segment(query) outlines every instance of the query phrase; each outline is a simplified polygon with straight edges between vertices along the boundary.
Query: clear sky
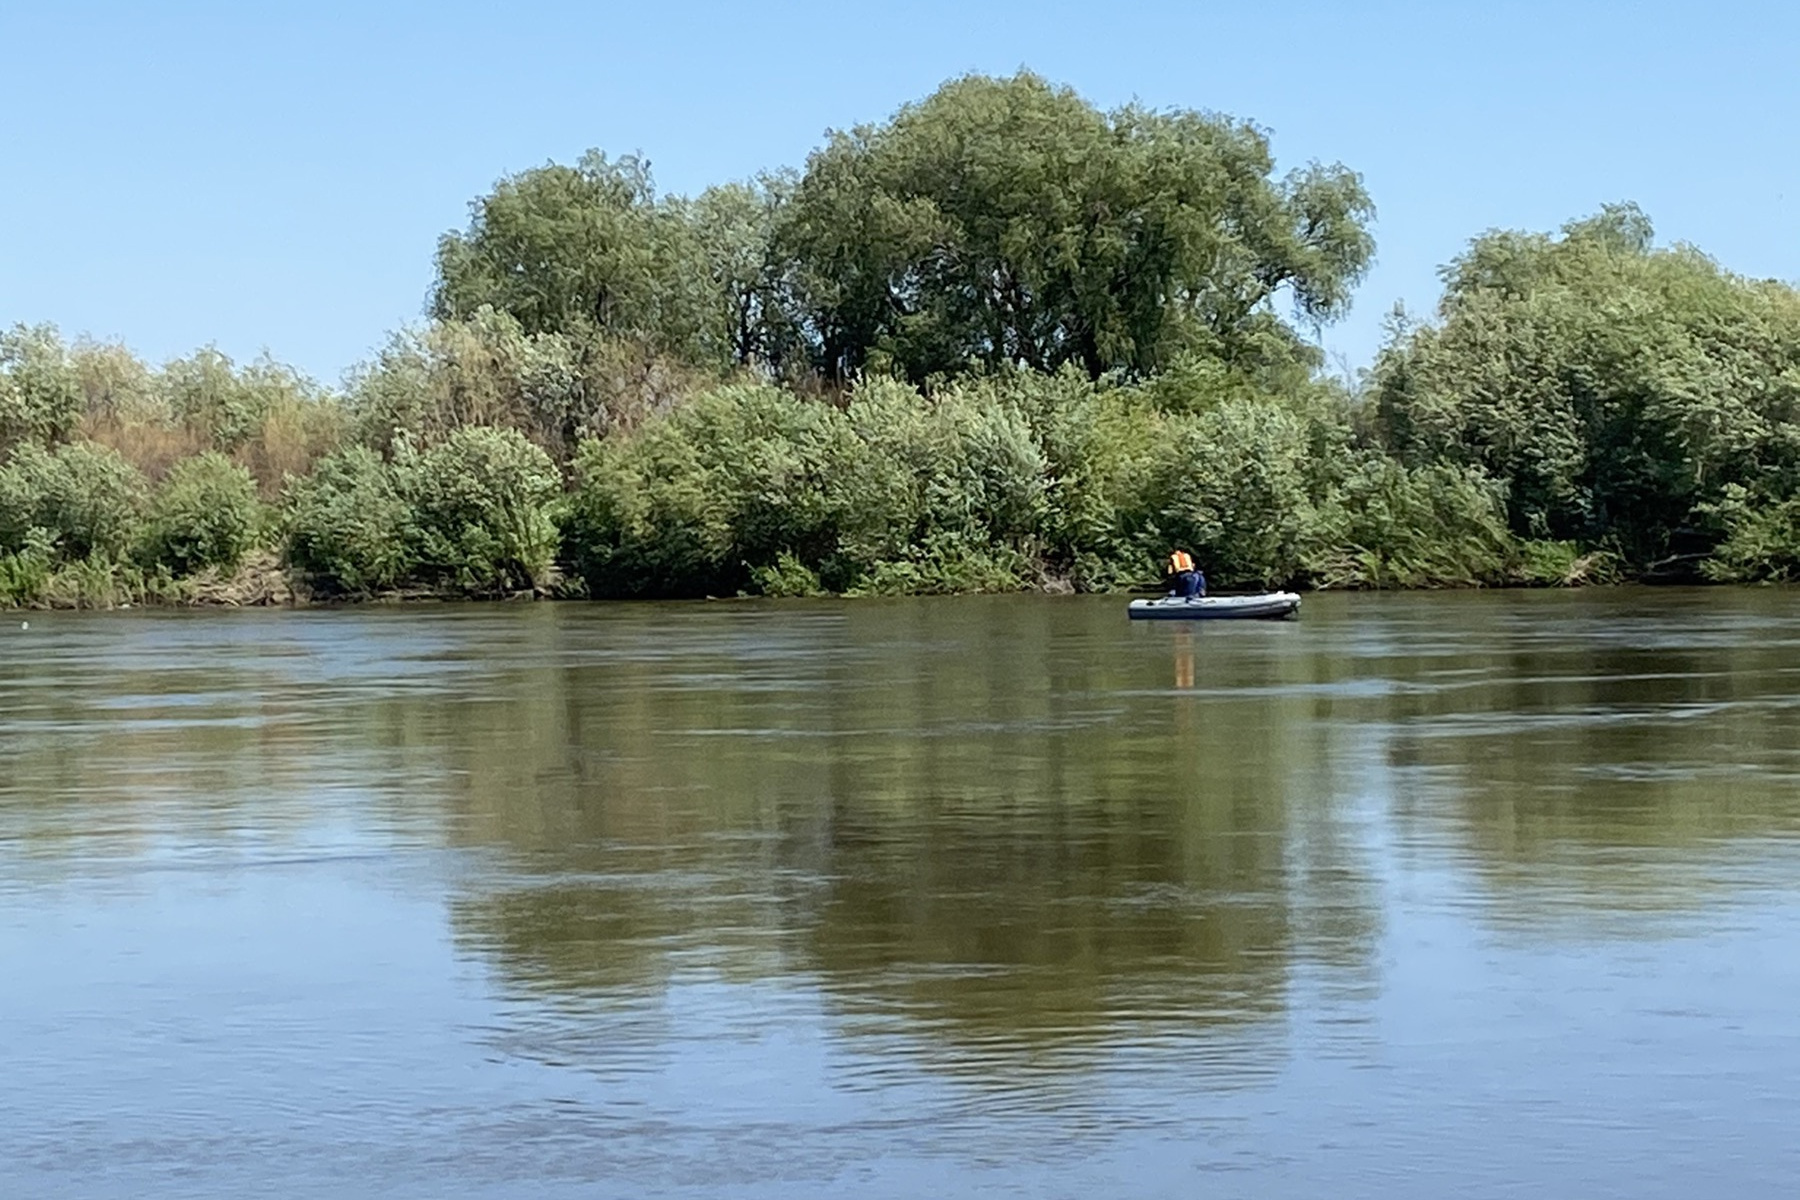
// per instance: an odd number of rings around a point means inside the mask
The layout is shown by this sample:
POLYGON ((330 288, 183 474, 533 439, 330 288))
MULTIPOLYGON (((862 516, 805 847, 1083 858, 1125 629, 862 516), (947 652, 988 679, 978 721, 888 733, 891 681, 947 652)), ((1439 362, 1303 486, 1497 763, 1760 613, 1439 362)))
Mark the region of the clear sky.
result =
POLYGON ((826 128, 879 119, 955 74, 1033 69, 1108 107, 1127 101, 1226 112, 1267 126, 1283 169, 1310 159, 1338 160, 1363 173, 1379 208, 1377 260, 1348 319, 1324 332, 1329 351, 1356 366, 1373 355, 1384 314, 1398 300, 1418 312, 1436 303, 1438 267, 1486 227, 1552 229, 1613 199, 1639 201, 1665 241, 1691 241, 1743 274, 1800 280, 1800 5, 1771 3, 1211 3, 994 2, 725 4, 675 0, 629 3, 103 3, 0 1, 0 323, 52 321, 68 332, 120 339, 157 361, 211 343, 240 360, 264 349, 330 383, 423 309, 436 236, 467 221, 467 203, 501 175, 596 148, 646 153, 662 189, 685 192, 804 158, 826 128))

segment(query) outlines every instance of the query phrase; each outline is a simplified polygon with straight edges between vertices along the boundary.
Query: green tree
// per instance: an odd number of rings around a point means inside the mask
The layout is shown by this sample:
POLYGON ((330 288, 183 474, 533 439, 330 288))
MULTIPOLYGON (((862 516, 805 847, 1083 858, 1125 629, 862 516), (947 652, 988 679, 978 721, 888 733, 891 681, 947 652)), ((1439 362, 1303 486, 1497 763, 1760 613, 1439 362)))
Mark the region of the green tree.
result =
POLYGON ((354 375, 347 397, 357 433, 365 442, 386 454, 403 435, 421 446, 435 445, 461 426, 484 425, 517 429, 560 462, 567 462, 580 438, 599 436, 667 408, 699 384, 694 371, 647 350, 641 343, 609 336, 586 326, 567 333, 529 333, 512 314, 484 306, 466 319, 439 321, 395 334, 374 360, 354 375))
POLYGON ((442 319, 465 319, 488 307, 511 314, 528 334, 576 332, 584 327, 644 339, 660 349, 697 362, 714 360, 726 342, 717 287, 686 204, 659 199, 647 161, 631 155, 615 159, 591 150, 574 166, 550 164, 500 180, 493 192, 473 202, 468 230, 444 234, 439 243, 433 313, 442 319))
POLYGON ((83 412, 83 394, 78 370, 55 327, 46 324, 32 327, 19 324, 0 332, 0 452, 24 440, 45 444, 66 439, 73 431, 83 412))
POLYGON ((789 173, 764 174, 753 182, 720 185, 708 188, 691 203, 681 202, 680 209, 689 226, 699 259, 711 284, 709 311, 701 323, 707 360, 761 366, 778 376, 803 363, 804 336, 792 290, 791 269, 775 247, 775 235, 797 180, 789 173))
POLYGON ((273 412, 304 406, 315 406, 323 400, 321 388, 293 369, 278 363, 265 355, 242 369, 215 347, 207 347, 184 359, 175 359, 164 366, 159 383, 172 417, 219 450, 230 452, 246 444, 261 430, 273 412))
POLYGON ((1369 200, 1354 172, 1315 164, 1276 181, 1265 134, 1250 124, 1192 112, 1156 112, 1133 106, 1104 114, 1068 90, 1023 72, 1007 80, 975 76, 954 80, 884 124, 835 133, 812 157, 780 227, 779 244, 791 262, 821 367, 835 375, 891 364, 916 381, 973 366, 1020 365, 1046 371, 1073 362, 1095 377, 1110 370, 1153 371, 1190 349, 1234 359, 1249 354, 1305 354, 1296 336, 1274 313, 1273 304, 1284 293, 1309 320, 1326 321, 1342 312, 1372 253, 1369 200))
POLYGON ((1800 297, 1785 286, 1735 277, 1692 248, 1656 249, 1649 222, 1635 206, 1621 205, 1565 227, 1561 237, 1512 233, 1485 234, 1450 267, 1437 323, 1399 330, 1376 364, 1371 383, 1379 432, 1407 464, 1477 467, 1504 485, 1509 523, 1519 537, 1567 539, 1614 549, 1640 569, 1677 556, 1698 560, 1724 535, 1721 505, 1731 487, 1742 488, 1754 506, 1793 495, 1800 480, 1800 297))

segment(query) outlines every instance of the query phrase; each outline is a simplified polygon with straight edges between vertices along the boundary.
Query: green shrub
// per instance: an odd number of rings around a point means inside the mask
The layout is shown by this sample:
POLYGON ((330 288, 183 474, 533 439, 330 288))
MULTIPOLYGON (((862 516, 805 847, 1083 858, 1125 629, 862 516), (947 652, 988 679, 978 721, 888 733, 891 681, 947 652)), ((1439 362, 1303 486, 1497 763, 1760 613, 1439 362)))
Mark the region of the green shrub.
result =
POLYGON ((1518 544, 1513 578, 1515 582, 1536 586, 1572 586, 1616 583, 1624 576, 1623 563, 1615 552, 1604 549, 1586 549, 1579 543, 1571 540, 1553 541, 1539 539, 1522 541, 1518 544))
POLYGON ((825 591, 817 574, 790 552, 783 551, 772 564, 752 568, 750 573, 752 589, 763 595, 773 597, 804 597, 821 595, 825 591))
POLYGON ((931 400, 904 384, 877 382, 858 390, 845 410, 765 386, 721 388, 646 426, 639 434, 589 443, 580 454, 568 541, 572 557, 593 595, 691 595, 826 590, 988 590, 1020 586, 1048 506, 1044 455, 1025 411, 985 393, 950 392, 931 400))
POLYGON ((827 405, 762 386, 734 386, 707 393, 631 435, 587 442, 579 451, 567 540, 572 560, 594 596, 731 594, 755 586, 782 560, 815 574, 833 590, 843 587, 837 557, 848 483, 848 432, 843 415, 827 405))
POLYGON ((1713 511, 1725 530, 1725 536, 1701 569, 1706 578, 1721 582, 1800 582, 1800 495, 1778 502, 1755 503, 1743 487, 1731 487, 1713 511))
POLYGON ((231 451, 243 446, 261 431, 271 414, 317 405, 323 396, 316 383, 265 356, 241 368, 215 348, 207 347, 189 357, 168 362, 161 374, 160 387, 172 416, 217 449, 231 451))
MULTIPOLYGON (((1339 587, 1438 587, 1505 583, 1516 553, 1499 488, 1477 470, 1435 465, 1411 470, 1388 458, 1369 456, 1346 475, 1335 498, 1331 530, 1312 565, 1312 574, 1320 585, 1339 587)), ((1547 575, 1555 569, 1539 555, 1533 568, 1547 575)))
POLYGON ((1102 536, 1098 549, 1116 559, 1135 560, 1139 577, 1154 577, 1170 546, 1187 547, 1211 579, 1225 585, 1270 585, 1300 578, 1317 541, 1320 518, 1311 495, 1311 431, 1305 419, 1274 404, 1233 398, 1198 416, 1172 415, 1159 418, 1154 442, 1139 459, 1124 462, 1113 528, 1102 536))
POLYGON ((15 606, 35 603, 43 596, 53 573, 54 541, 48 531, 35 528, 27 531, 18 550, 8 553, 0 553, 0 605, 15 606))
POLYGON ((852 581, 873 573, 881 564, 932 556, 924 547, 959 542, 981 558, 988 549, 1008 551, 1008 559, 1033 554, 1048 508, 1046 456, 1025 410, 1002 389, 951 389, 930 400, 906 385, 878 381, 857 391, 847 410, 855 448, 844 487, 846 509, 844 550, 852 581))
POLYGON ((287 562, 305 572, 314 586, 327 593, 368 593, 396 587, 409 577, 417 565, 413 555, 413 516, 411 506, 399 493, 393 471, 376 453, 365 447, 353 445, 322 459, 310 475, 289 482, 284 498, 287 562))
POLYGON ((138 533, 147 485, 140 473, 112 450, 89 443, 67 444, 49 452, 34 443, 22 443, 0 470, 0 550, 20 550, 29 529, 43 529, 54 541, 54 557, 59 560, 81 559, 94 555, 115 557, 123 552, 138 533))
POLYGON ((921 544, 908 548, 903 557, 877 563, 855 592, 869 594, 949 594, 1018 591, 1029 587, 1033 571, 1031 561, 1017 550, 956 533, 941 531, 928 535, 921 544))
POLYGON ((454 430, 444 442, 420 454, 404 443, 397 448, 395 467, 401 497, 411 506, 410 555, 420 572, 435 583, 478 594, 536 588, 547 583, 559 540, 554 508, 562 493, 561 476, 547 454, 515 430, 468 426, 454 430))
POLYGON ((563 333, 526 333, 512 316, 483 307, 464 320, 438 321, 423 329, 398 333, 352 380, 348 404, 362 441, 387 453, 403 438, 422 446, 436 445, 457 428, 476 424, 516 429, 565 464, 581 439, 635 426, 650 414, 669 409, 703 382, 716 385, 716 379, 662 355, 645 342, 583 327, 563 333))
POLYGON ((109 609, 144 599, 148 591, 144 573, 136 565, 99 555, 69 563, 53 574, 43 588, 41 599, 48 607, 65 608, 109 609))
MULTIPOLYGON (((1476 238, 1447 271, 1436 323, 1398 329, 1369 374, 1376 428, 1388 449, 1408 465, 1468 465, 1503 483, 1510 527, 1517 537, 1608 547, 1639 569, 1711 549, 1707 518, 1739 487, 1763 503, 1792 493, 1800 479, 1800 371, 1800 294, 1780 283, 1734 276, 1691 247, 1656 248, 1648 218, 1632 205, 1616 205, 1564 227, 1560 236, 1495 231, 1476 238)), ((1778 571, 1746 525, 1743 541, 1718 562, 1725 573, 1778 571)))
POLYGON ((233 570, 255 542, 261 512, 255 485, 248 472, 215 450, 176 463, 152 500, 142 544, 142 555, 150 562, 165 565, 175 574, 188 574, 206 567, 233 570))

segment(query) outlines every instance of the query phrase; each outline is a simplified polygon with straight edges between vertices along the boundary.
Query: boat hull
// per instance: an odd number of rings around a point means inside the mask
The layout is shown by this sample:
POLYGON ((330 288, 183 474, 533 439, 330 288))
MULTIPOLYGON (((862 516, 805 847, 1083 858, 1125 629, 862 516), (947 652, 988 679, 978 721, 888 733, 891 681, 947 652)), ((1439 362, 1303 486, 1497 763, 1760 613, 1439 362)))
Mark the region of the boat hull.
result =
POLYGON ((1133 600, 1128 605, 1128 618, 1135 620, 1264 620, 1288 618, 1297 614, 1302 599, 1297 594, 1289 592, 1275 592, 1252 596, 1231 596, 1199 597, 1188 599, 1166 597, 1155 600, 1133 600))

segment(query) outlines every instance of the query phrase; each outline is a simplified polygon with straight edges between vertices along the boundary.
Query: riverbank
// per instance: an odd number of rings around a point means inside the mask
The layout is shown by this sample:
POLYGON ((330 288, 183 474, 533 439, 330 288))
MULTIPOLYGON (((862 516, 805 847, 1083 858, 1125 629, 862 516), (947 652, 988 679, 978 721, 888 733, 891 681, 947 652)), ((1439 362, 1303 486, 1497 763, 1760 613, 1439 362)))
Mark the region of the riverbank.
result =
MULTIPOLYGON (((341 608, 458 603, 499 604, 576 602, 591 599, 577 585, 568 585, 559 573, 550 585, 500 594, 473 594, 443 589, 411 588, 352 595, 316 592, 302 576, 267 551, 252 555, 230 573, 210 569, 197 576, 174 580, 144 580, 140 574, 117 568, 111 572, 82 567, 52 574, 38 594, 24 602, 13 597, 0 604, 0 611, 117 611, 142 609, 269 608, 341 608)), ((1387 588, 1318 586, 1301 583, 1283 585, 1309 594, 1349 591, 1435 591, 1610 587, 1644 583, 1702 582, 1694 579, 1619 579, 1589 557, 1578 559, 1561 579, 1518 579, 1510 582, 1387 588)), ((1160 594, 1159 588, 1145 587, 1111 589, 1101 593, 1077 588, 1066 577, 1046 577, 1030 588, 955 593, 935 592, 816 592, 778 597, 762 594, 708 595, 691 599, 817 598, 864 599, 912 596, 1028 594, 1046 595, 1101 594, 1123 598, 1160 594)))

